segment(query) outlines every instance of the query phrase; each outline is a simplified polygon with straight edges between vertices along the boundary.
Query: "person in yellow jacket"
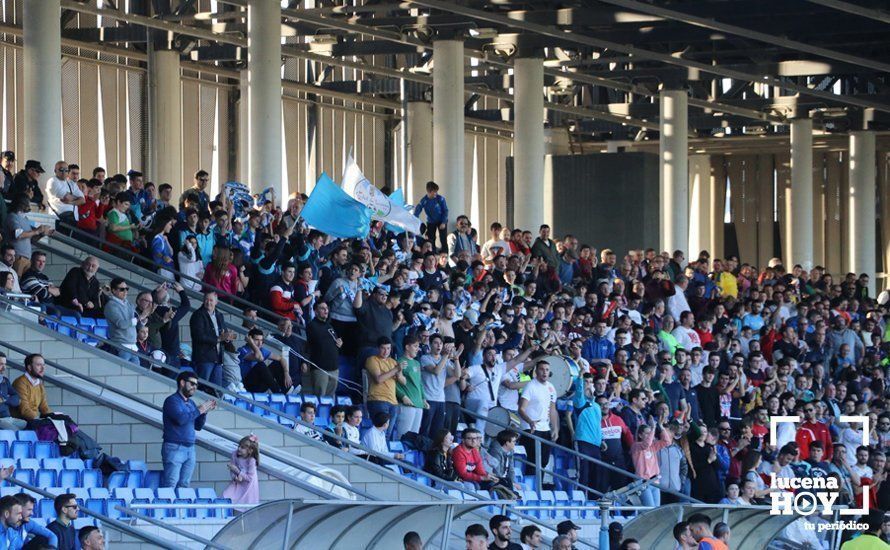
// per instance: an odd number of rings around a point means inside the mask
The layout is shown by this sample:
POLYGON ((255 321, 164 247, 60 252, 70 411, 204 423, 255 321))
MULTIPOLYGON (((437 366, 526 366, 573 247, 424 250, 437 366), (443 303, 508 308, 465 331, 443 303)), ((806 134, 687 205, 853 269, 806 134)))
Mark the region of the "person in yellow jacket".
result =
POLYGON ((712 278, 719 288, 721 297, 727 297, 738 298, 738 283, 737 279, 730 271, 724 270, 723 262, 719 259, 713 259, 713 269, 712 278))
POLYGON ((884 523, 888 521, 884 511, 882 510, 872 509, 867 516, 860 518, 858 521, 866 526, 862 533, 854 538, 846 542, 841 546, 841 550, 890 550, 890 546, 881 538, 881 534, 884 523))
POLYGON ((36 419, 52 412, 47 402, 45 386, 43 380, 45 369, 45 361, 42 355, 34 353, 26 356, 24 362, 27 371, 13 382, 13 386, 20 396, 20 405, 13 410, 14 416, 28 421, 36 419))

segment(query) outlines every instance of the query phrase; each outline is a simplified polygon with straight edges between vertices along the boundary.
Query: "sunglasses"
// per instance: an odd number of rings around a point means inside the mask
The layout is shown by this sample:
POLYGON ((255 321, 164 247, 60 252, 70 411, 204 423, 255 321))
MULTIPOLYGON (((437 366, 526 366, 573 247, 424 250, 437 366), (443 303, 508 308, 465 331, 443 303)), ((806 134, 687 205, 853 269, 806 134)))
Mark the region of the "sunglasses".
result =
POLYGON ((127 291, 130 289, 127 287, 119 287, 114 290, 118 291, 127 291))

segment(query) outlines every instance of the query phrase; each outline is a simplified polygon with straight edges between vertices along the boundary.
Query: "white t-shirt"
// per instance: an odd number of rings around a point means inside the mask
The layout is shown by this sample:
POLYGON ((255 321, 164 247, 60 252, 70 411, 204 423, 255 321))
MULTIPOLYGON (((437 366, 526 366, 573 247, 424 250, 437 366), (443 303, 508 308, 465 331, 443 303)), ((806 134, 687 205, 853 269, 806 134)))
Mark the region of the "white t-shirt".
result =
POLYGON ((469 367, 468 372, 470 378, 469 383, 473 387, 467 396, 467 400, 476 400, 488 405, 490 407, 495 405, 498 396, 501 380, 505 373, 505 363, 496 363, 490 371, 485 369, 482 365, 474 365, 469 367))
POLYGON ((502 379, 498 395, 498 400, 501 406, 509 410, 514 412, 518 411, 519 395, 519 390, 509 388, 502 383, 507 382, 515 383, 519 382, 520 376, 519 368, 517 367, 505 373, 502 379))
POLYGON ((505 241, 490 239, 484 243, 482 247, 481 254, 484 259, 490 256, 504 255, 509 256, 511 252, 510 244, 505 241), (496 254, 493 248, 499 248, 500 250, 496 254))
MULTIPOLYGON (((523 388, 521 397, 528 401, 525 411, 526 415, 535 422, 535 431, 551 431, 550 418, 549 416, 551 404, 556 402, 556 392, 554 386, 549 382, 541 383, 537 379, 533 379, 523 388)), ((520 427, 524 430, 530 429, 530 425, 522 418, 520 427)))

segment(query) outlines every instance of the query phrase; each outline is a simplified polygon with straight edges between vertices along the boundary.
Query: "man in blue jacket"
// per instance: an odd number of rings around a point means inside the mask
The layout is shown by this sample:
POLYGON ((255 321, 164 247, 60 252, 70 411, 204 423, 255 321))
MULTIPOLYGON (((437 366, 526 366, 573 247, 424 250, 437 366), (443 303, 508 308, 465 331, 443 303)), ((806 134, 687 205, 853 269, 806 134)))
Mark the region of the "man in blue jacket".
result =
POLYGON ((440 244, 440 251, 447 251, 447 237, 448 207, 445 198, 438 194, 439 187, 433 180, 426 183, 426 195, 419 201, 414 210, 414 215, 419 217, 420 212, 423 211, 426 215, 426 238, 432 242, 434 247, 436 243, 436 233, 438 229, 440 244))
POLYGON ((38 523, 31 520, 36 502, 36 499, 27 493, 20 493, 14 495, 22 509, 21 523, 15 529, 18 534, 19 540, 24 544, 30 542, 28 537, 32 537, 35 545, 42 542, 52 547, 58 547, 58 538, 54 533, 38 523))
POLYGON ((162 452, 163 472, 162 487, 189 487, 190 481, 195 465, 195 450, 196 430, 201 430, 206 422, 206 413, 216 408, 217 404, 215 400, 206 401, 198 407, 191 398, 197 390, 198 378, 192 371, 181 371, 177 377, 177 391, 165 400, 163 408, 163 441, 162 452))
POLYGON ((15 430, 24 430, 27 424, 25 420, 12 417, 10 407, 18 407, 20 404, 20 396, 6 375, 6 367, 7 357, 0 351, 0 429, 15 430))

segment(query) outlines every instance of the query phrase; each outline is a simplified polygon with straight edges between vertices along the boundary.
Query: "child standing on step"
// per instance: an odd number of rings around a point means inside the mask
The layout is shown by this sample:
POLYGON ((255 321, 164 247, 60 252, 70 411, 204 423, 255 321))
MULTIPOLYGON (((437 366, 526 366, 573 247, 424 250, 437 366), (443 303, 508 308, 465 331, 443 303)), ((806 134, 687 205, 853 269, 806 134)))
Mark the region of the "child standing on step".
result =
MULTIPOLYGON (((257 474, 257 470, 259 463, 259 447, 257 435, 252 434, 241 439, 238 448, 232 453, 232 457, 227 466, 230 471, 232 480, 228 487, 224 490, 222 496, 231 499, 233 504, 254 504, 259 503, 259 492, 257 474)), ((247 510, 235 508, 240 512, 247 510)))

